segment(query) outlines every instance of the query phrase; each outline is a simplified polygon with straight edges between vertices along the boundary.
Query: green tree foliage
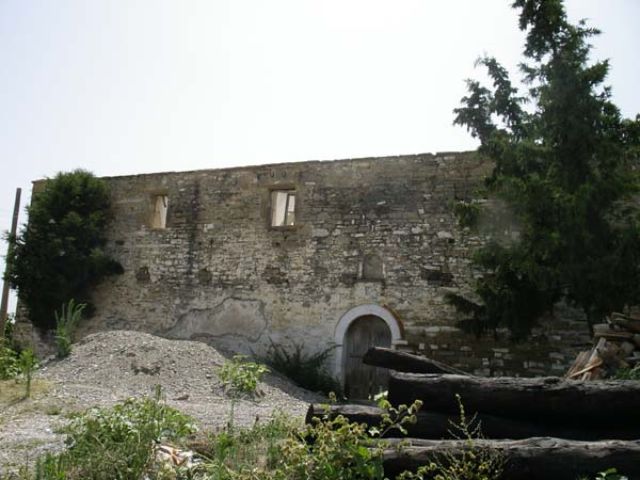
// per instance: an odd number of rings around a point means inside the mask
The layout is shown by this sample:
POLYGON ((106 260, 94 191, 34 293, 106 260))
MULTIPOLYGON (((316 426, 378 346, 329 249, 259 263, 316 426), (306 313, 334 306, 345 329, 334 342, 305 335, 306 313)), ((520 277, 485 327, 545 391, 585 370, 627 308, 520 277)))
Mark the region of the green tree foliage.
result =
POLYGON ((519 25, 526 32, 525 61, 520 67, 525 88, 523 94, 512 84, 507 70, 491 57, 482 58, 477 62, 486 68, 493 85, 488 88, 473 80, 468 80, 468 94, 456 110, 455 123, 465 126, 481 143, 480 152, 495 161, 495 170, 486 183, 490 201, 506 204, 514 220, 516 241, 504 242, 496 235, 475 255, 475 263, 485 273, 475 288, 483 302, 469 302, 459 296, 451 296, 452 303, 473 317, 471 324, 477 333, 503 326, 508 327, 516 339, 525 337, 541 314, 550 311, 556 302, 563 299, 584 310, 590 322, 598 321, 603 315, 639 301, 640 230, 637 203, 638 180, 634 172, 640 154, 640 115, 634 120, 623 119, 612 101, 609 87, 603 86, 609 67, 608 61, 591 62, 589 39, 600 32, 581 23, 569 24, 562 0, 516 0, 512 6, 520 10, 519 25))
POLYGON ((13 288, 17 288, 20 299, 28 309, 30 318, 34 325, 43 330, 55 329, 54 311, 74 298, 83 303, 88 303, 89 289, 107 274, 122 273, 122 267, 106 255, 103 249, 105 242, 104 230, 108 220, 109 200, 107 185, 90 173, 82 170, 77 170, 69 173, 59 173, 55 178, 47 180, 42 191, 36 192, 28 209, 29 221, 17 237, 9 240, 12 246, 7 257, 9 268, 7 276, 13 288))

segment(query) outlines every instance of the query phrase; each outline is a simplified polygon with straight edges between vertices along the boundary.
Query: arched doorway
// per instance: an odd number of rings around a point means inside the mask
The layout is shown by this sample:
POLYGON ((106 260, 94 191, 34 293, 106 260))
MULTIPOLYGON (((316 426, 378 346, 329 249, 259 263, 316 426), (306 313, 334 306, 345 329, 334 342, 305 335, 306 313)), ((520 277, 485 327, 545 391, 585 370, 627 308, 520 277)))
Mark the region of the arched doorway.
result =
POLYGON ((388 374, 381 369, 377 369, 362 364, 362 356, 372 346, 379 346, 392 347, 402 339, 402 330, 400 324, 388 309, 371 303, 353 308, 345 313, 339 320, 335 330, 336 358, 335 372, 345 389, 345 393, 351 398, 365 398, 387 388, 388 374))
POLYGON ((352 322, 347 331, 344 344, 344 364, 345 382, 344 387, 346 397, 354 399, 365 399, 387 389, 388 381, 388 370, 365 365, 362 361, 364 355, 372 346, 391 347, 391 333, 386 323, 378 317, 371 315, 366 315, 358 318, 352 322))

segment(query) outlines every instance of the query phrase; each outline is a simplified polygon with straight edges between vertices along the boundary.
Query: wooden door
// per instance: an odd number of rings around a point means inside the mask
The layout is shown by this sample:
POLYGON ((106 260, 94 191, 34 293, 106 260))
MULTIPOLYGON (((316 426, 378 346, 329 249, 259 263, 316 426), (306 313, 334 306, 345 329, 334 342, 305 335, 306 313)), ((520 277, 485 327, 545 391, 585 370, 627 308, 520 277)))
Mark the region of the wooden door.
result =
POLYGON ((388 381, 388 370, 362 364, 362 358, 368 349, 374 346, 391 347, 391 333, 386 323, 378 317, 370 315, 357 318, 352 322, 347 331, 345 339, 345 356, 344 360, 345 382, 345 394, 348 398, 357 399, 365 399, 387 389, 388 381))

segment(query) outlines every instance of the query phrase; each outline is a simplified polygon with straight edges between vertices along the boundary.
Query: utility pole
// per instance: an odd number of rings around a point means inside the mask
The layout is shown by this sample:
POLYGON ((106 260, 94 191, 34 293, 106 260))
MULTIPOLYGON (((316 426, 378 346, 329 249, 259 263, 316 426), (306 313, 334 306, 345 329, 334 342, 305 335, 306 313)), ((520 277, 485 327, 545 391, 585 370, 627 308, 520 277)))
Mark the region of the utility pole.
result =
MULTIPOLYGON (((0 336, 3 336, 5 324, 7 320, 9 289, 9 283, 5 278, 3 285, 2 295, 0 305, 0 336)), ((20 204, 21 188, 16 188, 13 216, 11 228, 10 239, 16 238, 17 228, 20 204)), ((8 253, 12 247, 11 240, 7 248, 8 253)), ((5 264, 5 275, 8 270, 8 264, 5 264)))

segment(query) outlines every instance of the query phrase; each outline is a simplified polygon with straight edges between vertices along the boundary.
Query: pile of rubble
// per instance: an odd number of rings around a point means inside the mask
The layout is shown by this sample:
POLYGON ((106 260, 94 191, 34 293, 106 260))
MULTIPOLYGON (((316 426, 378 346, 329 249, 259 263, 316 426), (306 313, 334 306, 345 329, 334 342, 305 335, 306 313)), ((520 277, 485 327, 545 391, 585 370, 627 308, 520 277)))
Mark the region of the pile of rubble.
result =
POLYGON ((594 339, 594 345, 592 349, 580 353, 566 375, 567 379, 590 380, 609 378, 621 369, 640 367, 640 317, 614 313, 604 323, 593 325, 594 339))

